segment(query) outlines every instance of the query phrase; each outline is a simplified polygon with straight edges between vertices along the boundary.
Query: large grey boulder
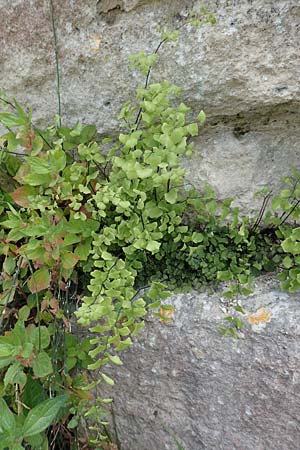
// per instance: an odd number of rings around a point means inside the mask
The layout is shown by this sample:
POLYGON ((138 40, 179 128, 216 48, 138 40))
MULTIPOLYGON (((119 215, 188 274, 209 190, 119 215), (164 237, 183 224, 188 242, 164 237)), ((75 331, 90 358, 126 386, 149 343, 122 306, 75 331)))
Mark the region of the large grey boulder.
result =
MULTIPOLYGON (((176 316, 168 326, 151 319, 135 344, 124 356, 125 366, 111 372, 118 382, 111 394, 115 399, 116 427, 123 450, 171 450, 175 447, 163 424, 173 430, 188 450, 296 450, 300 449, 299 346, 300 308, 297 297, 280 292, 275 281, 263 278, 256 285, 255 294, 241 301, 249 314, 260 312, 247 327, 237 342, 221 336, 218 330, 226 313, 219 293, 212 296, 194 293, 172 297, 176 316)), ((206 0, 205 6, 217 16, 217 26, 185 30, 178 44, 164 47, 152 80, 167 79, 183 87, 183 99, 192 109, 191 119, 203 108, 206 112, 208 120, 196 142, 195 155, 184 163, 187 170, 187 181, 200 188, 206 180, 215 188, 220 198, 232 196, 247 214, 259 208, 259 202, 252 200, 253 193, 266 186, 276 190, 292 165, 299 165, 300 117, 299 107, 300 99, 299 77, 300 73, 300 0, 206 0)), ((139 51, 152 52, 160 40, 155 26, 167 20, 176 28, 188 10, 204 5, 201 0, 54 0, 61 76, 62 118, 64 123, 71 124, 79 120, 85 123, 96 122, 100 134, 116 134, 118 130, 117 114, 122 104, 131 97, 142 78, 128 70, 128 56, 139 51)), ((39 124, 49 123, 57 111, 54 52, 48 0, 0 0, 0 86, 19 101, 33 107, 34 121, 39 124)))
MULTIPOLYGON (((205 26, 201 30, 185 29, 178 45, 164 47, 152 80, 168 79, 183 87, 184 101, 192 107, 194 118, 201 108, 207 112, 208 122, 197 142, 195 155, 192 160, 186 162, 188 181, 200 188, 205 180, 212 184, 221 198, 233 196, 247 213, 258 208, 258 202, 253 201, 253 193, 266 186, 273 188, 279 187, 281 176, 288 174, 290 167, 299 163, 299 134, 300 16, 299 0, 207 0, 204 5, 215 14, 218 22, 215 27, 205 26)), ((61 74, 62 114, 64 123, 96 122, 100 133, 116 134, 118 127, 117 116, 121 106, 133 93, 141 78, 128 70, 128 55, 141 51, 152 52, 159 41, 156 25, 166 20, 175 27, 180 24, 187 11, 203 5, 201 0, 53 0, 58 39, 58 46, 61 74)), ((51 121, 57 109, 54 54, 49 12, 49 0, 0 0, 0 14, 3 19, 0 24, 0 85, 12 96, 33 107, 35 120, 39 123, 51 121)))
POLYGON ((150 319, 132 347, 123 354, 124 366, 110 369, 109 374, 116 380, 116 385, 105 392, 114 399, 115 428, 122 450, 178 450, 165 428, 172 430, 186 450, 298 450, 300 446, 300 354, 299 346, 300 328, 300 309, 299 296, 285 293, 279 290, 278 283, 274 278, 262 277, 255 282, 254 293, 239 301, 247 313, 244 317, 245 327, 236 341, 220 334, 219 328, 224 325, 224 318, 228 313, 220 291, 212 294, 192 292, 188 294, 175 295, 169 300, 175 307, 175 316, 167 326, 156 319, 150 319))

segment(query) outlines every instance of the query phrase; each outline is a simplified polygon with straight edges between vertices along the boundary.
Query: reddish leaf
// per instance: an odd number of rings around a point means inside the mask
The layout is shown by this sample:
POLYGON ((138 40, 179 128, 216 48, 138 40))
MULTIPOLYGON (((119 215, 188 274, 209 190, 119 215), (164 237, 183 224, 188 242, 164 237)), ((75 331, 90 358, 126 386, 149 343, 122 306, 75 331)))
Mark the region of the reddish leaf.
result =
POLYGON ((40 309, 42 313, 44 311, 48 308, 49 304, 49 300, 45 299, 43 300, 42 300, 40 309))
POLYGON ((44 268, 45 269, 40 269, 35 272, 34 273, 30 278, 27 283, 30 291, 33 293, 39 292, 48 288, 50 283, 51 277, 51 276, 48 270, 44 268))
POLYGON ((79 260, 80 258, 73 253, 68 251, 64 251, 61 255, 62 265, 64 269, 72 269, 76 264, 79 260))
POLYGON ((30 186, 24 186, 17 188, 13 193, 12 191, 11 196, 17 205, 27 208, 30 205, 28 197, 34 195, 35 191, 34 187, 30 186))
POLYGON ((29 130, 27 131, 26 131, 23 137, 23 144, 26 150, 30 150, 32 149, 32 145, 35 137, 34 133, 30 130, 29 130))
POLYGON ((57 313, 59 309, 59 305, 58 300, 54 297, 52 298, 51 298, 50 302, 51 312, 52 314, 56 314, 57 313))
POLYGON ((21 183, 24 182, 24 177, 28 175, 30 171, 30 167, 28 165, 22 164, 19 169, 17 173, 14 178, 17 181, 21 183))

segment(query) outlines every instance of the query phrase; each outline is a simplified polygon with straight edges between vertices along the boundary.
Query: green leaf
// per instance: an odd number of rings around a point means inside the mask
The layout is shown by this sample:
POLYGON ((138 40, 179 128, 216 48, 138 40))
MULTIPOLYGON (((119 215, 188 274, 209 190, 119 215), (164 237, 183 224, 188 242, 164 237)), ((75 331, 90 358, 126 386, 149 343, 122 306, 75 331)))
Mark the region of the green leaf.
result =
POLYGON ((133 336, 137 335, 140 331, 145 325, 144 321, 140 321, 142 322, 137 323, 134 325, 134 329, 131 334, 131 336, 133 336))
POLYGON ((296 254, 300 254, 300 242, 296 241, 295 241, 290 237, 289 237, 281 243, 281 245, 284 251, 288 253, 290 253, 294 255, 296 254))
POLYGON ((111 355, 108 353, 105 355, 108 356, 109 360, 115 364, 118 365, 123 365, 123 363, 119 357, 120 356, 115 355, 111 355))
POLYGON ((296 227, 298 228, 294 228, 292 232, 292 237, 296 240, 300 240, 300 227, 296 227))
POLYGON ((289 257, 291 256, 287 256, 283 259, 283 263, 284 267, 288 269, 292 267, 293 266, 293 262, 291 258, 289 257))
POLYGON ((119 331, 120 336, 128 336, 130 333, 130 329, 127 327, 121 327, 123 328, 119 328, 118 333, 119 331))
POLYGON ((65 394, 51 399, 47 400, 34 407, 29 413, 26 418, 22 430, 22 435, 25 437, 29 437, 37 434, 43 431, 47 428, 54 422, 57 415, 59 411, 66 403, 68 398, 65 394))
POLYGON ((32 156, 27 158, 26 161, 30 166, 32 171, 33 171, 35 176, 37 174, 40 175, 46 175, 50 173, 51 172, 51 168, 48 161, 45 157, 32 156))
POLYGON ((0 344, 0 358, 6 358, 12 355, 15 349, 13 345, 9 344, 1 344, 1 341, 0 344))
POLYGON ((30 308, 26 305, 25 305, 19 309, 18 314, 18 319, 22 321, 26 321, 28 318, 30 314, 30 308))
POLYGON ((10 128, 18 126, 27 125, 29 124, 28 120, 30 119, 24 117, 20 117, 16 114, 6 113, 0 113, 0 123, 1 123, 6 127, 9 129, 10 128))
POLYGON ((119 137, 120 142, 123 143, 125 148, 129 149, 133 148, 137 145, 138 139, 136 136, 132 135, 126 135, 120 134, 119 137))
POLYGON ((23 177, 23 181, 31 186, 41 186, 43 185, 48 187, 52 180, 50 174, 43 174, 33 173, 29 173, 29 174, 23 177))
POLYGON ((27 379, 27 383, 26 383, 22 397, 22 402, 27 406, 31 408, 32 408, 43 402, 43 401, 47 399, 47 397, 46 393, 44 389, 39 381, 35 380, 30 376, 28 376, 27 379))
POLYGON ((51 170, 57 172, 61 171, 65 168, 66 164, 66 155, 64 151, 60 148, 59 147, 49 152, 49 161, 51 166, 51 170))
POLYGON ((161 244, 159 242, 152 240, 147 243, 146 249, 152 253, 154 253, 158 252, 161 244))
MULTIPOLYGON (((193 123, 186 126, 186 128, 188 133, 192 136, 197 136, 198 134, 198 127, 197 123, 193 123)), ((199 116, 198 117, 199 119, 199 116)))
POLYGON ((35 376, 41 378, 46 376, 52 373, 53 369, 50 357, 49 356, 46 352, 42 351, 41 352, 37 354, 34 360, 32 365, 34 373, 35 376))
POLYGON ((273 210, 275 210, 279 208, 281 203, 281 199, 277 196, 278 197, 274 197, 272 201, 272 206, 273 210))
POLYGON ((9 256, 5 258, 3 265, 3 269, 6 273, 11 275, 14 271, 16 267, 16 259, 11 256, 9 256))
POLYGON ((217 279, 221 281, 228 281, 233 279, 233 274, 229 271, 218 271, 217 274, 217 279))
POLYGON ((7 370, 4 379, 4 384, 5 388, 8 384, 19 384, 23 387, 26 383, 26 376, 24 372, 23 373, 23 368, 19 362, 16 362, 10 366, 7 370))
MULTIPOLYGON (((48 442, 47 438, 43 433, 39 433, 39 434, 32 436, 26 439, 27 442, 32 450, 49 450, 48 442)), ((22 449, 23 450, 24 450, 23 446, 22 449)))
POLYGON ((204 236, 203 238, 203 234, 197 232, 193 232, 192 237, 192 242, 197 243, 199 243, 203 242, 204 236))
POLYGON ((139 166, 136 168, 136 172, 139 178, 144 179, 150 177, 153 173, 153 169, 150 167, 145 167, 139 166))
POLYGON ((79 256, 77 256, 73 253, 69 251, 61 251, 61 259, 63 268, 68 270, 69 269, 73 269, 79 260, 79 256))
POLYGON ((4 399, 0 397, 0 431, 1 433, 6 432, 11 436, 15 436, 16 424, 15 417, 14 415, 8 407, 4 399))
POLYGON ((206 115, 202 109, 200 112, 200 114, 199 112, 197 119, 198 117, 199 122, 203 124, 206 120, 206 115))
POLYGON ((33 141, 32 145, 32 149, 31 154, 32 156, 36 156, 42 150, 44 142, 42 138, 40 136, 36 136, 33 141))
POLYGON ((291 191, 288 189, 283 189, 280 193, 280 197, 283 198, 289 198, 291 195, 291 191))
POLYGON ((113 386, 115 384, 114 380, 110 378, 110 377, 103 373, 101 373, 101 375, 103 379, 108 385, 113 386))
POLYGON ((241 314, 245 314, 245 310, 243 309, 241 305, 238 305, 234 306, 234 309, 238 312, 243 313, 241 314))
POLYGON ((80 137, 80 142, 84 144, 85 143, 87 143, 91 141, 95 135, 97 130, 95 125, 86 125, 88 126, 84 126, 81 132, 80 137))
POLYGON ((11 450, 24 450, 24 447, 19 443, 14 443, 12 447, 11 446, 11 450))
POLYGON ((117 346, 116 348, 115 346, 115 351, 122 351, 126 349, 126 348, 132 344, 132 341, 130 337, 129 337, 125 340, 120 342, 117 346))
POLYGON ((86 239, 86 241, 80 244, 75 248, 74 253, 79 259, 79 260, 86 261, 89 255, 91 250, 91 246, 92 238, 88 239, 86 239))
POLYGON ((169 192, 167 194, 166 192, 164 196, 167 202, 171 204, 175 204, 177 200, 177 189, 173 189, 169 192))
POLYGON ((50 343, 50 336, 48 328, 44 326, 39 325, 39 326, 35 328, 30 336, 30 342, 33 344, 36 349, 44 349, 48 347, 50 343))
POLYGON ((179 144, 182 140, 184 136, 184 132, 182 128, 176 128, 178 129, 174 129, 171 134, 171 139, 174 144, 179 144))
POLYGON ((161 209, 158 207, 154 205, 147 205, 145 209, 145 211, 151 219, 152 218, 157 218, 161 217, 163 213, 161 209))

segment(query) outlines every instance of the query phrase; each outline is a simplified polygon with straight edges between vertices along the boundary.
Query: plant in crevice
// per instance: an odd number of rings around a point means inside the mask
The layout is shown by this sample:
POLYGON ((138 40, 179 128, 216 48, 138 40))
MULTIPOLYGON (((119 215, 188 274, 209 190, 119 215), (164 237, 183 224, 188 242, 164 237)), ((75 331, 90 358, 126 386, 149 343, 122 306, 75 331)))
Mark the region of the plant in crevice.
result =
POLYGON ((281 280, 283 289, 293 293, 300 289, 300 230, 299 226, 300 208, 300 188, 299 184, 300 178, 300 172, 293 167, 291 177, 284 177, 285 187, 278 195, 274 196, 272 203, 272 213, 267 214, 266 221, 268 228, 275 232, 276 238, 280 242, 281 258, 278 262, 282 270, 278 277, 281 280))
MULTIPOLYGON (((179 167, 179 157, 192 150, 187 138, 198 133, 198 123, 186 123, 185 115, 190 110, 182 103, 177 106, 170 105, 180 90, 166 82, 149 85, 151 63, 147 68, 147 80, 144 88, 138 90, 135 104, 126 104, 119 117, 127 122, 128 132, 120 134, 117 143, 105 138, 101 145, 94 140, 96 127, 78 124, 73 128, 61 127, 61 119, 45 130, 39 130, 33 125, 30 112, 25 111, 18 103, 2 96, 3 111, 0 115, 0 121, 8 130, 1 138, 1 211, 0 250, 2 269, 0 303, 1 321, 0 358, 2 379, 1 392, 4 426, 0 431, 0 448, 54 448, 57 435, 63 431, 71 440, 73 431, 85 418, 96 417, 105 431, 105 414, 102 407, 108 400, 99 398, 91 407, 92 396, 89 392, 100 380, 89 383, 85 372, 112 363, 123 364, 117 353, 129 346, 132 338, 141 328, 146 310, 158 308, 160 299, 168 295, 163 284, 156 281, 140 287, 136 282, 136 275, 150 255, 159 252, 162 237, 180 227, 185 201, 178 189, 183 183, 184 170, 179 167), (95 338, 82 341, 74 334, 72 319, 74 312, 79 324, 89 327, 95 338), (41 425, 32 431, 26 426, 30 417, 41 425), (100 150, 107 145, 111 147, 108 153, 100 150), (54 413, 47 415, 45 407, 54 413), (60 425, 51 424, 59 419, 60 425)), ((89 440, 95 446, 108 437, 97 428, 89 440)), ((150 60, 141 56, 134 63, 142 68, 150 60)), ((102 379, 110 385, 114 382, 101 370, 102 379)), ((165 35, 160 45, 175 37, 165 35)), ((203 112, 198 119, 203 122, 203 112)))

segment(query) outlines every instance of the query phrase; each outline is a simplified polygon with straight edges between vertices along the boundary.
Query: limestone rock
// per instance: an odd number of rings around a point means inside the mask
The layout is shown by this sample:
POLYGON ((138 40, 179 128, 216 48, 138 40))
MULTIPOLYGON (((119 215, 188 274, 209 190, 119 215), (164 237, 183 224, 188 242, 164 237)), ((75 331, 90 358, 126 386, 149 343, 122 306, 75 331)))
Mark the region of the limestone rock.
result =
POLYGON ((122 450, 176 450, 176 445, 166 430, 175 434, 185 450, 298 450, 300 445, 300 357, 299 346, 300 324, 300 305, 298 297, 280 291, 276 280, 264 276, 256 282, 253 294, 239 301, 247 313, 243 318, 245 326, 237 340, 222 336, 218 330, 225 323, 223 319, 231 312, 226 312, 226 305, 220 291, 210 296, 206 293, 192 293, 172 296, 171 301, 175 308, 175 318, 167 325, 160 323, 157 318, 149 321, 131 348, 123 354, 124 366, 110 369, 107 373, 115 379, 116 385, 105 393, 114 398, 115 427, 122 450))
MULTIPOLYGON (((194 118, 201 108, 207 112, 208 121, 197 143, 195 156, 192 161, 186 163, 189 181, 200 188, 206 180, 216 189, 220 198, 235 197, 246 212, 259 208, 259 201, 253 202, 253 193, 265 186, 279 188, 281 176, 288 174, 290 167, 299 161, 299 141, 300 7, 297 0, 209 0, 205 4, 209 10, 215 13, 218 22, 215 27, 205 26, 201 30, 185 29, 178 45, 164 47, 152 80, 168 79, 183 87, 183 96, 186 103, 192 107, 194 118)), ((86 123, 96 122, 100 133, 115 134, 118 130, 117 114, 122 104, 131 97, 141 78, 128 70, 128 55, 139 51, 152 52, 160 40, 155 26, 167 20, 174 27, 179 25, 187 11, 202 6, 202 1, 195 0, 53 0, 57 30, 61 76, 62 110, 63 122, 70 124, 79 120, 86 123)), ((50 122, 57 110, 54 55, 49 13, 49 2, 45 0, 0 0, 0 13, 5 19, 0 22, 1 55, 0 60, 1 87, 21 102, 33 106, 35 120, 39 123, 50 122)))

